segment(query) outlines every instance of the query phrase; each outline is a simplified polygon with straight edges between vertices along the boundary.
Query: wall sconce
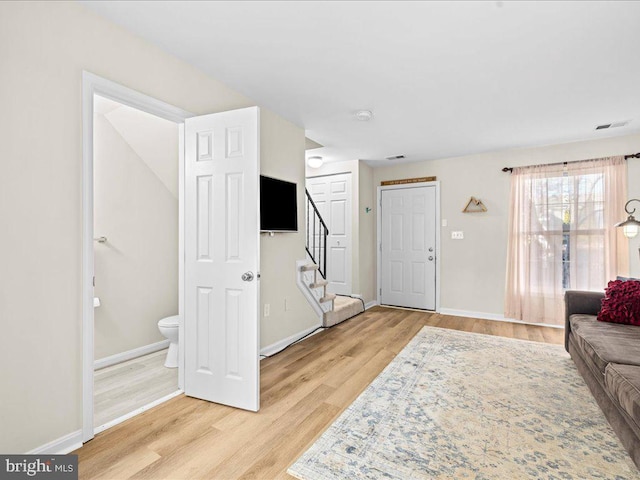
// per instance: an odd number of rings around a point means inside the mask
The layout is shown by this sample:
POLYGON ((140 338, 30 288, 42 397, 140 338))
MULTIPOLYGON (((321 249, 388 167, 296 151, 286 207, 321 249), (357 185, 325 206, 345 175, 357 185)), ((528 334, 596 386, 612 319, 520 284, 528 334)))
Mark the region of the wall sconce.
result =
POLYGON ((629 239, 637 236, 640 231, 640 222, 635 219, 633 215, 637 209, 629 210, 629 204, 634 201, 640 203, 640 199, 630 199, 625 205, 625 211, 628 215, 628 219, 615 225, 615 227, 622 227, 624 236, 629 239))

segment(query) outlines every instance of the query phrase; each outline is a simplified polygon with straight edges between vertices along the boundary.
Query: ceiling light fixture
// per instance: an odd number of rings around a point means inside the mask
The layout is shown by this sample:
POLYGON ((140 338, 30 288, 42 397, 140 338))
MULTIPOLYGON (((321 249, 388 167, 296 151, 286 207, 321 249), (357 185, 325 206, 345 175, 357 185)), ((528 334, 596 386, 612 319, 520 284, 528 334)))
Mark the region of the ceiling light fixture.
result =
POLYGON ((360 121, 369 121, 373 118, 373 113, 369 110, 360 110, 355 113, 356 120, 357 119, 360 121))
POLYGON ((307 163, 310 168, 318 168, 322 166, 324 162, 323 163, 323 158, 320 156, 312 156, 307 159, 307 163))

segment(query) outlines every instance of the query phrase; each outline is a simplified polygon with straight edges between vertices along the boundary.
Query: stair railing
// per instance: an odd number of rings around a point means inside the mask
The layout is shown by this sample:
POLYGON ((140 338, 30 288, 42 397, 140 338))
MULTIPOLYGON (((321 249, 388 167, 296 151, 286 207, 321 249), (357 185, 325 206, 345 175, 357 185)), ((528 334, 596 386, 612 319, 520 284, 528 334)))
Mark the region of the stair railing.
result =
POLYGON ((325 223, 307 189, 305 189, 307 201, 306 204, 307 211, 306 246, 306 251, 310 256, 314 263, 318 265, 318 270, 322 277, 326 280, 327 268, 327 239, 329 231, 325 223))

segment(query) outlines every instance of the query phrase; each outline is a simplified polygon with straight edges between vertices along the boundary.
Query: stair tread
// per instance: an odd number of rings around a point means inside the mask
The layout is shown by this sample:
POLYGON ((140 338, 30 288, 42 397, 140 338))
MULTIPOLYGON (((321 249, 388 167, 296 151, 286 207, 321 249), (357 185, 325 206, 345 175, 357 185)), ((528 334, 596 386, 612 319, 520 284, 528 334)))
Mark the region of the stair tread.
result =
POLYGON ((329 282, 327 280, 323 279, 321 279, 310 284, 309 287, 312 288, 318 288, 326 286, 329 282))
POLYGON ((334 302, 334 310, 327 312, 325 312, 323 316, 323 326, 329 327, 342 322, 364 311, 364 307, 360 299, 343 296, 338 296, 334 302))
POLYGON ((329 293, 327 294, 321 298, 319 300, 320 303, 323 303, 334 300, 336 297, 336 295, 334 294, 329 293))
POLYGON ((302 271, 309 271, 318 270, 319 268, 320 267, 316 264, 306 264, 308 265, 303 265, 301 268, 302 271))

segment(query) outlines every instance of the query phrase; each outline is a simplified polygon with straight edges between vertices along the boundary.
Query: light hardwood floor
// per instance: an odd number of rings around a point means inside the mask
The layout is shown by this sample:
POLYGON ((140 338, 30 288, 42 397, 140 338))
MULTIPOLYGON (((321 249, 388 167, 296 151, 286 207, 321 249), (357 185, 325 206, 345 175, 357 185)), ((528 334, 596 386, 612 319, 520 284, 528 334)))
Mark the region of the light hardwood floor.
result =
POLYGON ((80 479, 261 479, 292 479, 285 471, 331 423, 367 386, 424 325, 558 344, 563 343, 563 330, 502 322, 496 322, 380 307, 374 307, 359 316, 313 336, 273 357, 261 362, 261 410, 257 413, 247 412, 182 396, 177 397, 151 410, 98 435, 75 453, 79 456, 80 479))
POLYGON ((164 363, 167 353, 167 349, 166 349, 98 370, 94 373, 94 427, 97 427, 136 410, 178 390, 178 370, 164 367, 164 363))

